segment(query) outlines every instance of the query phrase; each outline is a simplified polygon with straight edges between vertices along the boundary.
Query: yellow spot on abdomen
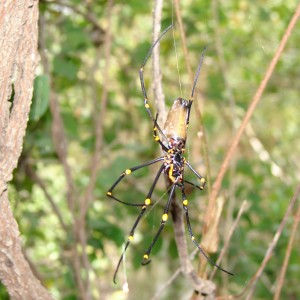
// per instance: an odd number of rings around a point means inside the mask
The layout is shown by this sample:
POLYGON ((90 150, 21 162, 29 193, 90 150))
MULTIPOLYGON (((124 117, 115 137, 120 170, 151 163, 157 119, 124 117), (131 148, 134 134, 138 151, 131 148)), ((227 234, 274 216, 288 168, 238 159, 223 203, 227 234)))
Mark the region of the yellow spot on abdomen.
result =
POLYGON ((163 214, 162 217, 162 221, 164 221, 164 222, 168 220, 168 214, 163 214))

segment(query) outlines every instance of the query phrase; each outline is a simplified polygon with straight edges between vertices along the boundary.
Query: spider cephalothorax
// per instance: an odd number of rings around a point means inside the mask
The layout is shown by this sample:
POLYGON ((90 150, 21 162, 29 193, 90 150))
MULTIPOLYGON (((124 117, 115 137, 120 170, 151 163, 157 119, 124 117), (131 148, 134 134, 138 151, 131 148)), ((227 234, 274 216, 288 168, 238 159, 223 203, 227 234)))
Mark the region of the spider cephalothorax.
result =
POLYGON ((168 177, 172 183, 178 184, 183 182, 183 175, 184 169, 185 159, 182 155, 180 150, 176 150, 176 152, 172 149, 168 151, 168 152, 164 157, 164 169, 163 171, 168 177))

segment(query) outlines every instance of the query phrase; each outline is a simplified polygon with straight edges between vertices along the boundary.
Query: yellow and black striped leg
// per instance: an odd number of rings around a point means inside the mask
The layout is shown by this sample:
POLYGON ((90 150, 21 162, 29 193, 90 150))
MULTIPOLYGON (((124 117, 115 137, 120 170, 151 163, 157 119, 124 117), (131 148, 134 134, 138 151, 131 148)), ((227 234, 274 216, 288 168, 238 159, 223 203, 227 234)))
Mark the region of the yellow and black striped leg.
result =
POLYGON ((186 127, 187 129, 189 125, 190 113, 190 112, 194 97, 195 93, 195 90, 197 82, 200 72, 204 58, 204 53, 205 55, 206 48, 204 48, 204 50, 202 52, 199 63, 198 65, 196 74, 194 80, 193 84, 192 89, 191 95, 189 101, 189 108, 187 117, 186 122, 186 127))
POLYGON ((200 185, 195 184, 192 182, 185 180, 184 179, 184 183, 186 183, 200 190, 203 190, 203 185, 199 186, 200 185))
POLYGON ((234 274, 224 269, 211 260, 201 247, 197 241, 196 241, 194 236, 192 230, 189 218, 188 207, 188 201, 183 188, 182 189, 182 200, 183 208, 185 212, 186 220, 189 234, 193 242, 202 254, 207 260, 210 263, 222 271, 230 275, 232 275, 234 274))
POLYGON ((200 73, 204 58, 205 50, 206 52, 206 47, 205 47, 202 52, 199 63, 197 69, 193 84, 192 90, 190 98, 190 100, 188 101, 192 102, 194 97, 195 91, 196 86, 198 78, 200 73))
POLYGON ((174 192, 176 187, 176 183, 174 183, 171 188, 166 206, 165 206, 161 221, 160 226, 152 242, 149 247, 146 251, 143 257, 142 264, 143 265, 145 265, 151 262, 151 261, 149 258, 151 252, 158 238, 164 227, 166 222, 168 219, 168 214, 169 210, 172 200, 174 192))
MULTIPOLYGON (((160 139, 160 138, 157 132, 159 127, 157 123, 158 115, 157 113, 156 115, 155 121, 154 123, 153 132, 154 140, 159 143, 162 148, 163 151, 168 152, 169 149, 164 145, 160 139)), ((162 136, 167 140, 166 136, 163 134, 162 136)))
POLYGON ((154 119, 148 103, 148 99, 146 90, 145 85, 143 71, 146 64, 153 51, 154 48, 160 40, 167 32, 173 25, 172 24, 166 28, 161 34, 158 38, 152 45, 149 50, 145 59, 139 71, 141 86, 142 91, 144 98, 144 105, 152 121, 154 122, 154 119))
POLYGON ((164 165, 162 165, 159 170, 153 182, 146 198, 144 202, 140 212, 130 232, 126 243, 122 254, 118 262, 114 275, 113 280, 115 284, 116 282, 116 278, 120 265, 123 260, 126 251, 130 243, 133 239, 134 237, 134 233, 138 225, 148 206, 151 205, 151 199, 154 189, 161 174, 164 168, 164 165))
POLYGON ((133 206, 143 206, 144 204, 145 203, 139 204, 128 203, 121 200, 112 195, 113 191, 115 188, 121 181, 125 176, 129 175, 133 172, 142 168, 156 163, 160 161, 164 160, 164 157, 160 157, 156 159, 155 159, 140 165, 133 167, 134 168, 127 169, 123 172, 121 174, 117 180, 111 187, 108 191, 107 194, 107 196, 123 204, 133 206))
MULTIPOLYGON (((202 190, 204 189, 206 182, 204 178, 195 170, 194 169, 186 160, 185 162, 186 164, 191 171, 197 176, 200 181, 201 185, 199 188, 202 190)), ((189 183, 193 185, 192 183, 188 182, 189 183)))
POLYGON ((143 72, 143 68, 146 62, 146 60, 143 65, 140 69, 139 73, 140 75, 140 79, 142 91, 144 98, 144 106, 149 116, 153 123, 156 130, 158 130, 161 135, 164 135, 163 131, 157 123, 155 118, 154 118, 149 105, 148 100, 147 94, 144 81, 143 72))
MULTIPOLYGON (((141 86, 142 91, 144 99, 144 106, 153 123, 155 124, 155 120, 152 113, 150 109, 150 104, 149 106, 148 99, 146 90, 145 86, 144 77, 143 71, 144 73, 144 68, 148 60, 152 53, 154 48, 160 40, 167 32, 173 25, 172 24, 164 30, 158 38, 152 45, 149 50, 145 59, 139 71, 141 86)), ((159 126, 157 126, 158 130, 162 135, 163 133, 163 132, 159 126)))

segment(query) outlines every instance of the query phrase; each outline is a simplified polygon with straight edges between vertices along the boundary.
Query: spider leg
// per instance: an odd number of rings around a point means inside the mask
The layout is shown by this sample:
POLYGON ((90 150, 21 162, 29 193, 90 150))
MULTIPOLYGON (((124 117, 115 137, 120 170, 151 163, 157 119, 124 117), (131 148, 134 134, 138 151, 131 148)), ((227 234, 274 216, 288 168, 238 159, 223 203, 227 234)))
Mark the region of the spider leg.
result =
POLYGON ((182 200, 183 208, 185 212, 186 220, 189 234, 193 242, 202 254, 207 260, 208 262, 220 270, 228 274, 233 276, 233 273, 230 272, 224 269, 218 265, 213 261, 209 258, 209 257, 204 251, 196 240, 193 234, 189 218, 188 207, 188 201, 184 191, 184 188, 182 188, 182 200))
POLYGON ((156 163, 165 159, 164 158, 163 156, 147 162, 143 164, 133 167, 122 172, 118 179, 115 182, 108 191, 107 194, 107 196, 123 204, 131 206, 144 206, 144 203, 140 204, 135 204, 122 201, 112 195, 113 191, 115 188, 121 181, 125 176, 129 175, 133 172, 142 168, 156 163))
POLYGON ((166 205, 164 209, 164 213, 163 213, 161 221, 160 226, 149 247, 145 252, 144 257, 143 255, 142 265, 145 265, 151 262, 151 261, 149 258, 151 252, 158 238, 164 227, 166 222, 168 219, 168 213, 172 199, 176 186, 176 181, 172 186, 170 191, 168 200, 166 205))
POLYGON ((206 47, 205 47, 202 52, 199 63, 198 65, 196 74, 194 80, 191 94, 190 98, 190 102, 192 102, 194 97, 195 91, 196 86, 197 82, 201 69, 204 58, 205 50, 206 52, 206 47))
POLYGON ((195 90, 198 79, 200 73, 204 58, 204 53, 205 55, 206 48, 204 48, 204 50, 202 52, 199 63, 198 65, 196 74, 194 80, 193 84, 192 89, 191 95, 189 101, 189 108, 186 121, 186 129, 188 129, 190 116, 190 112, 191 108, 194 98, 195 90))
POLYGON ((205 178, 204 178, 195 170, 194 169, 189 163, 190 162, 185 161, 185 163, 192 172, 197 176, 200 181, 201 185, 199 188, 202 190, 204 189, 206 183, 205 178))
POLYGON ((203 190, 203 186, 198 186, 200 185, 195 184, 192 182, 185 180, 184 179, 184 183, 186 183, 200 190, 203 190))
POLYGON ((126 243, 122 254, 118 262, 114 275, 113 280, 115 284, 116 282, 116 278, 120 265, 123 260, 123 258, 128 247, 130 243, 133 239, 134 237, 134 233, 139 223, 147 208, 151 203, 151 197, 153 193, 154 189, 161 174, 164 168, 164 165, 162 164, 153 182, 146 198, 139 214, 130 232, 126 243))
POLYGON ((158 38, 152 45, 149 50, 145 59, 139 71, 140 80, 141 84, 141 87, 144 99, 144 106, 150 118, 155 125, 162 136, 164 136, 164 134, 162 130, 158 124, 156 122, 150 109, 150 106, 148 102, 148 98, 145 86, 144 77, 144 72, 143 74, 144 68, 148 60, 152 53, 154 48, 160 40, 167 32, 173 25, 172 24, 166 28, 158 38))
MULTIPOLYGON (((159 127, 157 122, 158 116, 158 114, 156 114, 156 117, 154 122, 153 131, 154 140, 159 143, 162 148, 163 151, 168 152, 169 149, 164 145, 159 136, 157 132, 158 131, 158 127, 159 127)), ((163 135, 165 139, 166 139, 165 135, 163 135)))

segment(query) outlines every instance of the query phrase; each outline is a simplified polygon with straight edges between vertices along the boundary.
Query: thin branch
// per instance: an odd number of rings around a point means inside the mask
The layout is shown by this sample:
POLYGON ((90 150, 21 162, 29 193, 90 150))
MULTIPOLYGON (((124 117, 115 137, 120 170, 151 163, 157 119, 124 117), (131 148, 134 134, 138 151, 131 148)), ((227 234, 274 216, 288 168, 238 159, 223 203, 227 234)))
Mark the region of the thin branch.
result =
MULTIPOLYGON (((100 114, 99 112, 98 105, 96 100, 94 101, 95 119, 95 146, 94 153, 91 160, 90 165, 91 172, 90 177, 89 183, 85 193, 81 200, 81 218, 85 217, 90 203, 92 200, 92 194, 96 183, 97 175, 99 168, 99 164, 101 156, 101 150, 103 147, 103 137, 104 123, 106 112, 108 94, 110 81, 109 78, 110 63, 111 51, 112 40, 111 31, 111 13, 113 4, 113 0, 109 0, 107 6, 108 4, 107 13, 107 27, 105 32, 104 43, 104 58, 105 64, 103 70, 103 79, 105 80, 105 84, 103 86, 101 98, 101 103, 100 114)), ((94 65, 98 67, 98 59, 99 55, 98 54, 94 65)), ((96 98, 97 93, 95 85, 94 88, 94 98, 96 98)))
MULTIPOLYGON (((240 208, 237 216, 231 228, 230 229, 228 236, 224 244, 224 246, 219 257, 217 261, 217 265, 221 262, 222 258, 224 255, 232 237, 234 232, 236 229, 240 219, 247 207, 247 201, 243 201, 243 202, 240 208)), ((163 291, 167 289, 182 272, 182 268, 178 268, 172 275, 156 293, 153 297, 152 300, 158 299, 161 295, 163 291)), ((189 257, 191 261, 199 251, 198 249, 195 249, 191 254, 189 257)), ((209 279, 210 281, 214 275, 215 272, 213 271, 209 279)))
MULTIPOLYGON (((174 2, 176 17, 179 27, 180 34, 182 42, 183 49, 184 55, 185 60, 189 75, 191 82, 193 82, 194 77, 191 66, 187 45, 185 32, 182 20, 179 1, 178 0, 174 0, 174 2)), ((205 164, 207 172, 207 184, 208 192, 210 195, 210 166, 208 156, 208 149, 206 137, 203 122, 202 116, 199 105, 194 105, 194 106, 199 122, 196 123, 201 125, 199 129, 202 134, 203 148, 205 164)), ((206 287, 208 286, 210 290, 209 292, 205 292, 207 295, 207 300, 210 296, 214 298, 214 293, 215 287, 212 282, 206 281, 206 287)), ((202 290, 194 288, 197 292, 205 290, 202 286, 202 290)), ((192 265, 189 260, 187 266, 192 265)), ((196 287, 197 282, 194 282, 194 287, 196 287)), ((195 99, 197 99, 197 95, 195 93, 195 99)), ((193 297, 197 296, 195 292, 193 297)), ((199 281, 199 277, 197 277, 197 281, 199 281)), ((194 269, 191 274, 194 274, 194 269)), ((200 259, 203 258, 201 254, 200 259)), ((202 279, 202 283, 204 282, 202 279)))
POLYGON ((278 282, 276 288, 275 294, 274 296, 274 300, 279 300, 286 272, 289 260, 294 243, 296 236, 296 235, 300 220, 300 204, 299 204, 297 212, 295 216, 291 233, 287 249, 283 264, 279 274, 278 282))
MULTIPOLYGON (((257 283, 262 274, 262 273, 268 262, 271 258, 274 250, 276 246, 284 228, 288 219, 292 212, 296 202, 300 194, 300 185, 299 183, 288 206, 284 216, 268 248, 266 252, 263 260, 259 268, 255 274, 251 279, 245 288, 240 294, 236 295, 230 295, 219 297, 218 296, 218 300, 244 299, 248 300, 252 299, 257 283), (250 291, 245 299, 245 295, 250 288, 250 291)), ((298 217, 299 208, 296 216, 298 217)))
POLYGON ((47 189, 44 183, 40 177, 38 175, 32 168, 29 162, 27 160, 25 163, 25 169, 27 176, 29 176, 42 190, 43 191, 46 198, 49 202, 55 215, 56 215, 60 224, 62 228, 65 232, 65 234, 68 234, 69 229, 68 228, 64 221, 64 219, 60 211, 60 210, 54 201, 52 197, 47 190, 47 189))
POLYGON ((43 2, 47 3, 48 4, 56 4, 57 6, 66 7, 72 10, 79 15, 80 15, 85 19, 91 23, 94 27, 94 29, 104 34, 104 30, 103 29, 100 25, 96 16, 89 10, 87 10, 87 12, 82 11, 79 7, 73 4, 70 4, 64 1, 59 0, 55 1, 48 1, 44 0, 43 2))
MULTIPOLYGON (((93 85, 92 83, 94 98, 95 126, 95 146, 94 153, 91 159, 90 166, 91 173, 90 174, 90 179, 84 194, 80 199, 80 211, 76 226, 79 240, 82 250, 82 257, 83 267, 86 273, 85 288, 86 292, 86 296, 88 299, 92 298, 90 290, 90 271, 91 269, 87 252, 85 250, 87 245, 86 226, 86 215, 93 198, 93 193, 96 183, 101 155, 101 150, 103 147, 103 139, 104 123, 106 112, 108 94, 110 81, 109 78, 110 62, 112 38, 111 35, 111 19, 113 3, 113 0, 109 0, 107 4, 107 26, 104 39, 104 58, 105 64, 103 70, 103 78, 106 82, 103 86, 101 98, 101 107, 99 113, 98 104, 96 100, 97 94, 97 87, 93 77, 93 85)), ((98 68, 98 60, 100 52, 99 46, 95 49, 97 53, 95 61, 93 76, 95 76, 96 69, 98 68)))
MULTIPOLYGON (((67 160, 67 147, 68 145, 63 123, 57 98, 57 96, 54 91, 52 84, 48 58, 46 54, 45 29, 46 26, 44 17, 41 13, 40 20, 40 38, 39 42, 41 59, 44 67, 44 73, 48 75, 51 87, 50 98, 50 110, 53 118, 52 125, 52 138, 55 150, 59 160, 62 163, 63 169, 67 183, 67 203, 73 219, 72 234, 75 241, 78 239, 76 229, 76 218, 77 204, 75 201, 75 187, 71 168, 67 160)), ((71 262, 74 270, 76 281, 81 298, 85 300, 85 294, 84 283, 81 277, 81 270, 80 255, 77 247, 77 243, 75 242, 72 247, 72 258, 71 262)))
MULTIPOLYGON (((246 200, 244 200, 239 210, 238 214, 231 227, 222 249, 216 263, 217 264, 219 265, 221 262, 229 246, 229 244, 233 235, 233 234, 236 229, 242 215, 246 209, 248 204, 246 200)), ((217 270, 215 267, 209 277, 210 280, 212 280, 217 270)))
MULTIPOLYGON (((158 124, 162 127, 166 119, 165 96, 163 92, 162 81, 162 74, 160 66, 159 53, 159 42, 153 50, 152 57, 152 70, 153 90, 155 101, 155 106, 159 114, 158 117, 158 124)), ((162 14, 163 0, 156 0, 154 5, 153 18, 153 31, 152 35, 153 43, 157 40, 160 34, 161 30, 161 22, 162 14)))
POLYGON ((220 190, 222 181, 228 168, 230 162, 240 141, 242 136, 251 117, 257 105, 260 100, 264 90, 271 76, 287 42, 293 30, 300 15, 300 4, 299 4, 286 30, 275 54, 265 74, 263 79, 254 96, 243 120, 241 125, 236 134, 226 155, 216 179, 213 185, 212 190, 212 194, 210 200, 207 214, 205 218, 205 225, 206 231, 204 234, 205 249, 210 249, 210 244, 209 240, 210 232, 210 224, 214 218, 213 212, 213 208, 216 204, 216 200, 220 190))
MULTIPOLYGON (((198 101, 195 101, 196 102, 194 106, 198 121, 197 124, 199 126, 199 130, 202 134, 201 139, 202 137, 203 144, 202 142, 203 155, 205 163, 207 177, 206 175, 206 184, 209 195, 209 199, 210 197, 211 188, 210 173, 210 166, 208 154, 208 147, 205 130, 202 116, 200 108, 198 101)), ((189 51, 188 51, 185 32, 183 24, 182 19, 180 8, 179 0, 174 0, 174 2, 176 17, 179 27, 180 34, 183 48, 185 62, 191 82, 193 82, 194 78, 194 75, 191 66, 189 51)), ((197 100, 197 93, 196 93, 194 98, 197 100)))
POLYGON ((265 254, 265 256, 258 270, 254 276, 251 280, 250 285, 250 290, 246 298, 246 300, 248 300, 252 299, 257 283, 262 274, 263 271, 271 257, 284 228, 288 219, 292 212, 296 202, 300 194, 300 185, 299 183, 294 194, 291 200, 284 216, 279 226, 277 231, 274 236, 272 241, 269 246, 265 254))
MULTIPOLYGON (((183 272, 191 281, 195 290, 200 291, 207 289, 209 294, 216 288, 213 286, 208 288, 208 285, 204 283, 204 281, 197 277, 197 275, 190 261, 188 256, 187 245, 185 234, 182 210, 176 201, 175 193, 173 196, 171 207, 171 212, 173 219, 173 224, 175 236, 175 239, 179 255, 181 266, 183 272)), ((166 114, 165 111, 165 99, 162 88, 161 77, 161 73, 159 59, 159 47, 155 47, 153 50, 153 82, 154 94, 156 101, 156 107, 159 113, 159 121, 161 125, 165 119, 166 114)), ((161 17, 163 2, 162 0, 156 0, 155 3, 153 15, 153 41, 157 41, 161 27, 161 17)), ((169 188, 171 184, 168 179, 166 182, 167 188, 169 188)))
MULTIPOLYGON (((219 13, 218 0, 212 0, 211 4, 214 26, 214 38, 217 55, 218 60, 217 60, 221 75, 222 75, 226 93, 227 97, 227 101, 229 102, 230 112, 230 125, 233 136, 236 132, 237 126, 234 124, 238 124, 236 121, 237 115, 236 117, 235 101, 232 89, 229 82, 228 75, 223 45, 221 37, 223 36, 220 30, 219 17, 219 13)), ((230 180, 229 187, 229 193, 227 207, 226 212, 227 210, 226 218, 224 224, 225 230, 231 226, 232 221, 233 217, 233 213, 236 203, 235 191, 236 189, 236 180, 230 180)), ((236 170, 236 160, 233 159, 230 164, 229 169, 229 178, 234 179, 235 174, 236 170)))

